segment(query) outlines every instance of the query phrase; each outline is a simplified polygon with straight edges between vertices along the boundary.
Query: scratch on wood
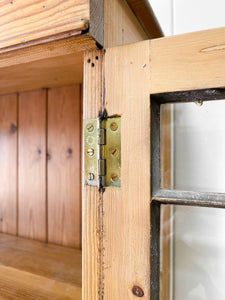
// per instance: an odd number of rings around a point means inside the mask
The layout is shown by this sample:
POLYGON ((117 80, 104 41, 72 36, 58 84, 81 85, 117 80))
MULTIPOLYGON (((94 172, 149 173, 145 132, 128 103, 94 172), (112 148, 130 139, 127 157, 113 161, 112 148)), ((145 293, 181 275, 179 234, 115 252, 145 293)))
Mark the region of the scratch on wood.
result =
POLYGON ((224 50, 225 48, 225 44, 223 45, 218 45, 202 49, 200 52, 208 52, 213 51, 224 50))

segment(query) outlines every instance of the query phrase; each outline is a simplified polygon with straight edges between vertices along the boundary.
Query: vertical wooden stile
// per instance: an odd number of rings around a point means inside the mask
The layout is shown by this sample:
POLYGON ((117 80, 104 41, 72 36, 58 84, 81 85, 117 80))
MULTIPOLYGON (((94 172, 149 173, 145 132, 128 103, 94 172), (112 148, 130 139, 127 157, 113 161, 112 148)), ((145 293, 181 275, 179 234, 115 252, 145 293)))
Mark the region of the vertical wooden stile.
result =
POLYGON ((150 299, 150 96, 150 70, 149 66, 150 60, 150 55, 149 51, 150 45, 149 41, 142 42, 121 47, 106 49, 104 69, 105 75, 105 107, 109 115, 121 115, 121 188, 106 188, 103 197, 103 234, 104 252, 103 269, 104 299, 110 300, 119 299, 137 299, 137 297, 144 296, 143 299, 150 299))
MULTIPOLYGON (((102 240, 103 242, 102 219, 102 194, 99 192, 97 187, 83 186, 82 201, 82 225, 83 223, 82 232, 83 239, 82 246, 82 255, 83 259, 82 263, 83 267, 82 283, 83 289, 82 287, 83 300, 98 300, 103 299, 104 288, 102 282, 102 271, 103 247, 102 240)), ((102 51, 94 51, 85 53, 84 60, 84 87, 83 110, 83 119, 97 118, 100 112, 102 112, 103 82, 103 55, 102 51)))
POLYGON ((48 94, 48 152, 47 156, 48 160, 48 180, 48 241, 54 243, 79 248, 81 247, 81 222, 80 209, 81 205, 80 188, 80 129, 80 115, 81 111, 80 107, 81 103, 80 96, 80 84, 75 85, 49 89, 48 94))
POLYGON ((19 160, 18 167, 18 210, 19 214, 18 227, 18 232, 19 236, 36 239, 44 241, 46 240, 46 90, 38 90, 37 91, 25 92, 19 94, 19 137, 18 156, 19 160))
POLYGON ((17 126, 17 95, 15 94, 0 96, 0 172, 1 176, 0 185, 0 231, 6 233, 13 234, 17 234, 17 137, 18 133, 17 126))

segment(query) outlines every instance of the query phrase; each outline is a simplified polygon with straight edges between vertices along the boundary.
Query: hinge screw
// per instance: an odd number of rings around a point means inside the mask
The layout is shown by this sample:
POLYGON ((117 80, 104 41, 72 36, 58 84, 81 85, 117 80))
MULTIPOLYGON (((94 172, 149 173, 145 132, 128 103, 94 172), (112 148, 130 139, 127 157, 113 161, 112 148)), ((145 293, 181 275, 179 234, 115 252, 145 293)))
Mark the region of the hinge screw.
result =
POLYGON ((119 152, 117 148, 112 148, 110 151, 112 156, 117 156, 119 152))
POLYGON ((94 154, 94 150, 95 149, 91 148, 87 150, 87 153, 91 158, 94 154))
POLYGON ((88 132, 93 132, 94 130, 94 125, 92 124, 88 124, 86 128, 87 128, 88 132))
POLYGON ((113 182, 118 181, 119 178, 117 174, 112 174, 111 177, 111 179, 113 182))
POLYGON ((116 122, 112 122, 110 126, 110 128, 112 131, 116 131, 118 128, 118 124, 116 122))
POLYGON ((88 180, 93 181, 95 177, 93 173, 89 173, 88 176, 88 180))

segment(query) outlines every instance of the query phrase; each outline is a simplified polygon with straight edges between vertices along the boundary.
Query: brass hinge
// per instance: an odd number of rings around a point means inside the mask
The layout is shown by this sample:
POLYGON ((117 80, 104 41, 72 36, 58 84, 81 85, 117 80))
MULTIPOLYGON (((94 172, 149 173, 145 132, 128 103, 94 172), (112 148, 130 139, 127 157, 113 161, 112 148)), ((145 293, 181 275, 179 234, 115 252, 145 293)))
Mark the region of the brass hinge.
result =
POLYGON ((86 185, 91 185, 100 187, 115 186, 119 187, 121 184, 120 177, 121 179, 121 117, 109 117, 107 118, 89 119, 84 121, 84 181, 86 185))

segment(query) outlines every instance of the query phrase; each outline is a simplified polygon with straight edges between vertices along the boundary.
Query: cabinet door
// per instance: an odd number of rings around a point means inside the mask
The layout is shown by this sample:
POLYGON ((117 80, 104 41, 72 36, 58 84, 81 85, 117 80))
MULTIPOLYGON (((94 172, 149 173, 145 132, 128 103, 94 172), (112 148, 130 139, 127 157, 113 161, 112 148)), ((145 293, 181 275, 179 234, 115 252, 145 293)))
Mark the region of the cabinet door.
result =
MULTIPOLYGON (((160 184, 166 180, 161 174, 160 165, 160 135, 160 108, 164 103, 181 102, 196 102, 200 104, 204 101, 224 100, 225 72, 223 65, 225 61, 224 28, 159 39, 107 49, 103 52, 87 52, 85 57, 84 88, 84 119, 96 118, 100 115, 121 116, 121 187, 108 187, 104 189, 83 185, 83 299, 134 299, 138 298, 155 300, 159 300, 160 258, 160 210, 161 204, 174 204, 196 206, 225 207, 225 195, 220 193, 195 191, 182 191, 166 189, 160 184)), ((164 156, 169 154, 165 149, 161 149, 164 156)))

